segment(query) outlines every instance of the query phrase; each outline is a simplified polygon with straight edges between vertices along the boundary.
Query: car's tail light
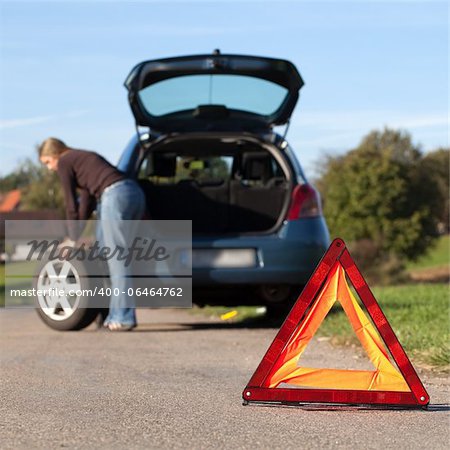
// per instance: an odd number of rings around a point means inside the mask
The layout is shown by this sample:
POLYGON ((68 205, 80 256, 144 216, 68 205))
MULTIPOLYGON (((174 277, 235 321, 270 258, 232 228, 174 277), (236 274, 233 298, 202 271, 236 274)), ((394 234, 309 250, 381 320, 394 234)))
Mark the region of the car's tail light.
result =
POLYGON ((303 184, 295 186, 295 187, 292 193, 290 208, 287 215, 287 220, 293 220, 308 217, 316 217, 322 215, 320 195, 310 184, 303 184))

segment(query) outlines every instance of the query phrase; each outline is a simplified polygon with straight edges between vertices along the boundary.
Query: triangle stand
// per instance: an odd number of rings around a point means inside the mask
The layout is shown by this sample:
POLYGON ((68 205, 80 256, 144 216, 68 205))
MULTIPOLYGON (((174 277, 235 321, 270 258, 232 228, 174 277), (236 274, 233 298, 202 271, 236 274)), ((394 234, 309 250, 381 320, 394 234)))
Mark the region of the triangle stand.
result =
POLYGON ((428 405, 430 398, 370 289, 349 253, 344 242, 340 239, 335 239, 321 260, 293 307, 243 392, 244 404, 255 403, 291 405, 313 404, 344 405, 397 408, 423 408, 428 405), (299 367, 297 363, 302 353, 331 307, 337 299, 341 303, 359 339, 375 367, 375 371, 361 371, 305 368, 299 367), (353 285, 372 322, 370 323, 348 287, 345 274, 353 285), (397 367, 392 364, 386 349, 388 350, 397 367))

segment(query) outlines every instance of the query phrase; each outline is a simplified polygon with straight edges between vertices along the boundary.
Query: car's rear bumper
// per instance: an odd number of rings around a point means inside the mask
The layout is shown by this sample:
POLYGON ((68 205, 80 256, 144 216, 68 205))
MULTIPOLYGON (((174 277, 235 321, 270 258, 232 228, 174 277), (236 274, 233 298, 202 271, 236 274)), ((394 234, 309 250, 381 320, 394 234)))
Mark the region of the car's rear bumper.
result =
POLYGON ((291 221, 286 221, 276 233, 256 236, 246 235, 223 237, 193 237, 193 249, 256 249, 257 261, 254 267, 242 267, 238 268, 228 267, 209 267, 193 269, 193 287, 221 285, 284 284, 298 285, 306 283, 317 264, 322 257, 329 245, 329 234, 323 218, 310 218, 291 221))

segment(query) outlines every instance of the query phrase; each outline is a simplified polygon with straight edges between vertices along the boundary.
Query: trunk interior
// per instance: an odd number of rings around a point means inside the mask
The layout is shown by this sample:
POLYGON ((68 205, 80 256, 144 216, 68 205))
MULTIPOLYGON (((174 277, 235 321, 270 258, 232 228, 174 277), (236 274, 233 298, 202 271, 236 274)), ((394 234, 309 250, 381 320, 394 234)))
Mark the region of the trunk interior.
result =
POLYGON ((284 218, 289 204, 292 181, 289 167, 277 148, 253 139, 247 139, 226 137, 204 138, 190 138, 182 137, 152 145, 140 165, 138 179, 146 194, 149 218, 157 220, 192 220, 192 228, 193 234, 261 233, 269 231, 278 225, 284 218))

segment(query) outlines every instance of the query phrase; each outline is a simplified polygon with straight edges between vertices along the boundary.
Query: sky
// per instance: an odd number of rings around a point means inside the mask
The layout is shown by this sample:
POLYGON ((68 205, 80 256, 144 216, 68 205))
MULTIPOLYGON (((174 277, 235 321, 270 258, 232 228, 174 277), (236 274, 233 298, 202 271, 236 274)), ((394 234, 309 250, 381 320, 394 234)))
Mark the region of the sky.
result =
POLYGON ((425 152, 449 145, 449 97, 448 76, 449 6, 447 2, 423 1, 265 1, 88 1, 29 2, 0 0, 0 177, 10 173, 27 158, 36 159, 36 145, 49 136, 59 137, 72 147, 98 151, 114 164, 136 130, 123 83, 132 66, 144 60, 183 55, 209 53, 218 48, 224 53, 250 54, 287 59, 295 64, 305 81, 287 136, 308 176, 313 176, 324 154, 338 155, 356 146, 369 131, 389 127, 408 131, 425 152))

